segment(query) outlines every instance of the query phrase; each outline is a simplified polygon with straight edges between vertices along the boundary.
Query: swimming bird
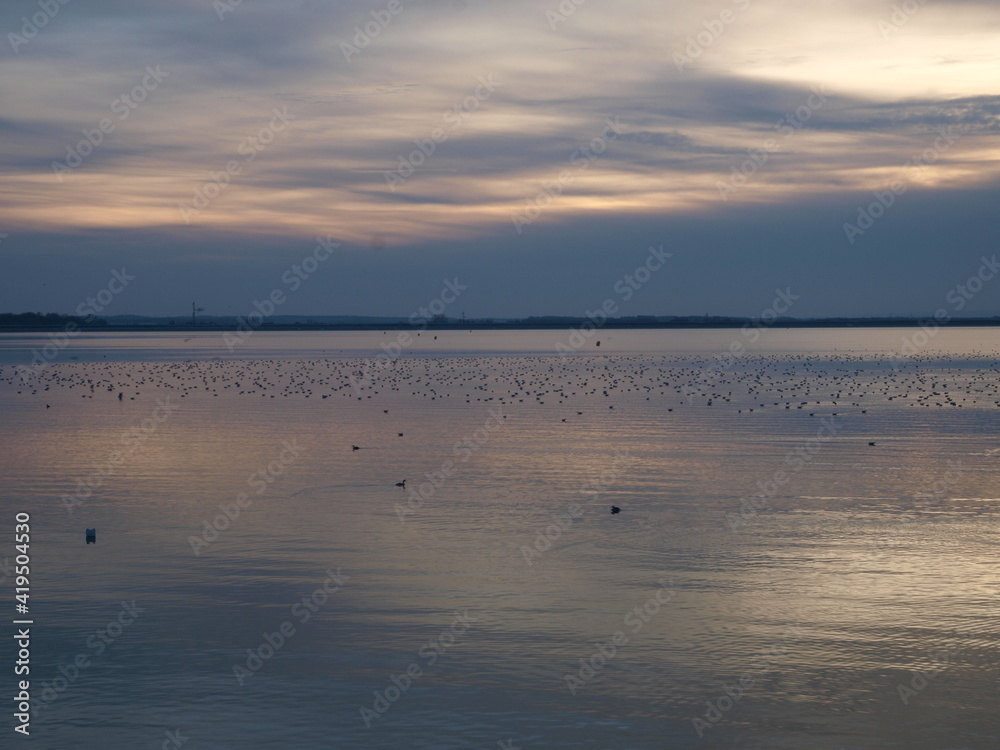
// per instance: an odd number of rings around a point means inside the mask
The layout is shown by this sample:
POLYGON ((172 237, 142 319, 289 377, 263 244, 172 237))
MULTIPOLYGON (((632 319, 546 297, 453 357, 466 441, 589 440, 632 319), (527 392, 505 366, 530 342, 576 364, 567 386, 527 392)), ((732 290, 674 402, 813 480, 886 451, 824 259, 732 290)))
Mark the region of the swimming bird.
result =
POLYGON ((611 514, 615 514, 619 513, 621 509, 619 507, 612 505, 611 508, 611 514))
POLYGON ((405 481, 405 479, 395 484, 397 485, 394 486, 398 487, 405 488, 406 479, 405 481))
POLYGON ((356 451, 359 450, 359 446, 353 445, 352 446, 352 451, 356 451))

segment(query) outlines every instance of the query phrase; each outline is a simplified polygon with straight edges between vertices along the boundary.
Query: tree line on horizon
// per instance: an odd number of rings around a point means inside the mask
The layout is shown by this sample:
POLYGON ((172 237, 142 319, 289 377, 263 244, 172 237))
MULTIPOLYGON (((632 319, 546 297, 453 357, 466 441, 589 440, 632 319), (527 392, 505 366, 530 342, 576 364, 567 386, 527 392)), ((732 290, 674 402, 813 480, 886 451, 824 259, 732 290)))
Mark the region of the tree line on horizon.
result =
POLYGON ((107 321, 101 318, 64 315, 56 313, 25 312, 23 313, 0 313, 0 327, 25 327, 58 328, 73 323, 80 327, 100 327, 107 326, 107 321))

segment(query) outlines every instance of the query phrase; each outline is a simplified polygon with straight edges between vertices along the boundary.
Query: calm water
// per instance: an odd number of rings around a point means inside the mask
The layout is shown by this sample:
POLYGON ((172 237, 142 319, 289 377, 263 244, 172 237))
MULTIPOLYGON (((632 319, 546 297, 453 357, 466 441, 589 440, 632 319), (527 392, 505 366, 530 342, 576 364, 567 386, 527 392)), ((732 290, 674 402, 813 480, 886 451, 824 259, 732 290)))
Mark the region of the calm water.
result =
MULTIPOLYGON (((750 343, 739 331, 599 331, 573 356, 553 356, 568 332, 426 332, 385 367, 373 358, 397 333, 258 333, 229 351, 218 334, 112 334, 74 338, 36 373, 16 369, 52 341, 46 336, 0 337, 1 509, 11 532, 17 510, 32 515, 33 748, 159 748, 178 729, 186 748, 807 748, 975 749, 1000 747, 997 710, 1000 505, 1000 331, 958 328, 941 331, 896 370, 886 359, 912 330, 772 330, 721 369, 710 365, 733 342, 750 343), (97 545, 84 544, 85 528, 97 528, 97 545)), ((15 554, 7 530, 0 560, 15 554)))

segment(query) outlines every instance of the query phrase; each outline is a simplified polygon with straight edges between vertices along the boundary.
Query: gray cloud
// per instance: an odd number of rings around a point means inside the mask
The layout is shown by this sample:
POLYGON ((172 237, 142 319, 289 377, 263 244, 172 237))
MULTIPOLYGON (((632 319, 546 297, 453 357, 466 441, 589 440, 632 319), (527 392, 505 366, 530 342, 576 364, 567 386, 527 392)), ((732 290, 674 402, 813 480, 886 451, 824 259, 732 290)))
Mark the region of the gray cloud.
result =
MULTIPOLYGON (((88 267, 122 259, 145 262, 165 277, 216 279, 219 298, 236 307, 258 278, 321 231, 339 235, 352 250, 341 267, 360 291, 384 273, 403 289, 408 278, 429 279, 446 267, 461 267, 491 290, 482 314, 501 314, 502 283, 524 290, 512 314, 571 312, 615 273, 617 257, 664 234, 682 238, 692 248, 691 274, 732 269, 705 293, 718 309, 753 299, 732 292, 743 278, 764 284, 786 272, 807 285, 801 263, 844 285, 867 270, 873 254, 897 258, 902 241, 924 276, 956 245, 981 250, 994 217, 983 198, 998 182, 994 146, 1000 103, 986 72, 997 55, 987 47, 966 50, 967 32, 1000 34, 1000 13, 991 2, 962 2, 963 15, 942 16, 944 3, 927 4, 887 45, 875 29, 886 8, 853 2, 811 10, 808 24, 774 0, 758 0, 686 69, 678 70, 672 56, 717 13, 691 2, 583 4, 553 31, 545 14, 556 3, 403 0, 402 11, 381 25, 387 1, 245 0, 220 20, 210 0, 74 0, 16 55, 8 44, 0 56, 0 171, 5 176, 0 232, 12 234, 0 247, 4 278, 48 278, 54 263, 75 270, 50 286, 10 284, 10 300, 58 302, 54 289, 72 298, 88 267), (910 191, 867 236, 863 254, 845 243, 841 225, 944 128, 963 136, 932 168, 906 175, 910 191), (170 74, 63 183, 55 180, 51 168, 154 64, 170 74), (573 173, 539 217, 519 236, 510 219, 566 169, 573 173), (723 202, 716 187, 771 138, 778 144, 740 190, 723 202), (385 178, 439 127, 448 137, 394 191, 385 178), (235 161, 240 168, 189 225, 177 209, 235 161), (568 160, 603 133, 607 117, 618 117, 624 131, 581 170, 568 160), (500 86, 452 127, 444 115, 470 100, 481 76, 491 76, 500 86), (825 23, 865 27, 848 56, 823 36, 825 23), (820 85, 828 97, 792 134, 778 133, 777 123, 805 106, 820 85), (379 29, 348 62, 341 47, 372 22, 379 29), (292 122, 272 138, 266 132, 275 107, 288 109, 292 122), (223 283, 222 267, 245 258, 235 284, 223 283), (562 289, 558 273, 577 257, 573 286, 562 289), (926 227, 935 217, 956 234, 950 242, 926 227), (960 193, 967 201, 962 225, 951 221, 960 193), (245 144, 258 137, 270 138, 248 157, 245 144), (772 225, 797 227, 798 239, 774 231, 772 225), (371 244, 388 246, 379 257, 366 255, 371 244), (916 54, 922 73, 908 74, 916 54)), ((17 32, 35 2, 14 0, 0 16, 0 32, 17 32)), ((365 296, 346 291, 347 312, 369 312, 365 296)), ((685 311, 700 304, 677 291, 685 311)), ((174 304, 153 294, 142 305, 174 304)))

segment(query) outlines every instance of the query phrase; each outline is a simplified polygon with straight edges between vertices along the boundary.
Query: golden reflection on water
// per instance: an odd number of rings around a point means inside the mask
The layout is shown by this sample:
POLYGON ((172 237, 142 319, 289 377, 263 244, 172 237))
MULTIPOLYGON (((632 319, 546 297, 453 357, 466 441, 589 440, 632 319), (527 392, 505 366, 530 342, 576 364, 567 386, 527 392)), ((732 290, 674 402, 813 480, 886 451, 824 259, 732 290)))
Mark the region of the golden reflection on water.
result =
MULTIPOLYGON (((488 746, 504 734, 566 747, 913 747, 992 747, 996 733, 986 701, 997 677, 995 611, 996 459, 991 441, 997 419, 987 359, 975 365, 920 364, 924 385, 905 383, 912 397, 887 399, 904 382, 871 361, 756 359, 691 400, 675 388, 694 377, 695 351, 676 362, 661 354, 590 358, 407 359, 360 397, 343 383, 353 359, 200 362, 178 375, 177 363, 59 363, 33 387, 2 381, 4 509, 30 508, 38 529, 38 607, 49 628, 39 667, 46 679, 83 647, 80 639, 108 620, 121 598, 147 602, 149 611, 39 723, 55 747, 69 747, 103 692, 140 714, 183 710, 193 734, 215 741, 265 741, 388 747, 410 735, 439 746, 488 746), (236 690, 231 668, 338 567, 348 579, 244 689, 236 690), (411 692, 367 730, 357 712, 413 661, 427 669, 411 692), (112 473, 69 511, 60 499, 123 446, 123 434, 138 441, 112 473), (691 723, 745 674, 752 685, 700 741, 691 723), (465 610, 474 622, 431 664, 419 652, 465 610), (628 640, 573 693, 566 681, 620 632, 628 640), (897 687, 938 665, 942 653, 948 665, 904 704, 897 687), (961 408, 916 405, 945 379, 961 408), (848 373, 852 396, 838 399, 827 378, 848 373), (167 397, 179 408, 142 433, 167 397), (71 379, 111 380, 112 387, 67 386, 71 379), (270 718, 274 706, 289 718, 281 736, 270 718), (98 546, 81 544, 85 527, 98 528, 98 546), (836 437, 818 439, 835 411, 836 437)), ((138 719, 119 735, 133 737, 156 728, 155 719, 138 719)))

